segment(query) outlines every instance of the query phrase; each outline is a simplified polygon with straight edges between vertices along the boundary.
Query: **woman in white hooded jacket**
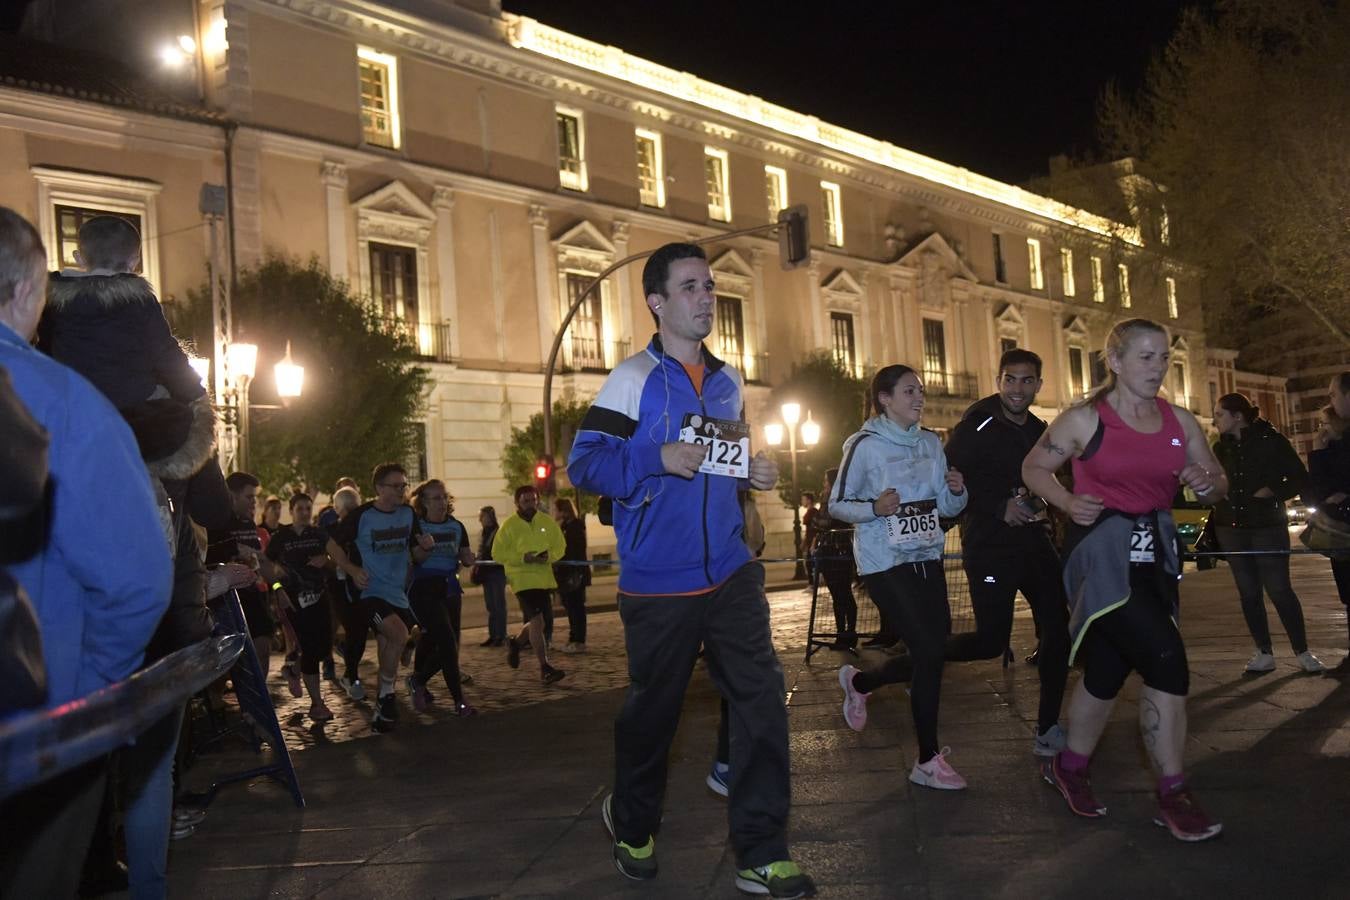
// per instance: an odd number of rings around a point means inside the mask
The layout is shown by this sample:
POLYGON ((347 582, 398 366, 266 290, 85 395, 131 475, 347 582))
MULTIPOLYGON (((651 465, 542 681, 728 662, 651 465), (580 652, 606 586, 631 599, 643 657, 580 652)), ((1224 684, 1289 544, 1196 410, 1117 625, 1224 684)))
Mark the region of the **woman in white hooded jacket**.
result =
POLYGON ((938 436, 920 427, 925 389, 916 371, 905 365, 890 365, 876 372, 868 392, 872 415, 859 431, 845 440, 840 474, 829 497, 829 515, 855 524, 853 550, 859 572, 872 598, 894 623, 909 652, 886 660, 881 666, 865 672, 846 664, 838 675, 844 694, 844 715, 849 727, 861 732, 866 723, 866 702, 871 692, 881 685, 911 681, 911 706, 920 750, 909 779, 918 785, 957 791, 967 784, 946 760, 947 749, 938 750, 937 720, 945 644, 951 623, 942 555, 945 537, 938 518, 958 516, 968 503, 961 472, 949 468, 938 436))

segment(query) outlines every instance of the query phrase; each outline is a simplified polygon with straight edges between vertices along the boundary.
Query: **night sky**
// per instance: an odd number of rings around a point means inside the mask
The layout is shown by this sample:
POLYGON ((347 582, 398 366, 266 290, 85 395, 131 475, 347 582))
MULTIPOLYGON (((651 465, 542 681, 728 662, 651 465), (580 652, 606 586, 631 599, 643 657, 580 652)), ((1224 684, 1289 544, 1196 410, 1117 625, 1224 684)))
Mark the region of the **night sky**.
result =
POLYGON ((1058 153, 1081 155, 1095 149, 1095 101, 1102 88, 1114 79, 1130 89, 1139 83, 1150 58, 1167 44, 1184 0, 1092 0, 869 2, 846 0, 810 5, 810 15, 785 13, 797 3, 689 0, 675 3, 626 0, 502 0, 505 9, 780 104, 1008 182, 1021 183, 1046 171, 1048 157, 1058 153))

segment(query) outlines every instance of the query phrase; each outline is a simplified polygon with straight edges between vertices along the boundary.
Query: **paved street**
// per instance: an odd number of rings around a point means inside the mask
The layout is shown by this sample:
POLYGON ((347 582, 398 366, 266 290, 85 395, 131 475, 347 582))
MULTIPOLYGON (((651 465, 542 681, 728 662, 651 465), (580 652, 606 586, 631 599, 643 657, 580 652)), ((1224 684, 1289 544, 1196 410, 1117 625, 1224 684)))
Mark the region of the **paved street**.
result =
MULTIPOLYGON (((1188 575, 1183 585, 1183 620, 1193 672, 1189 769, 1199 798, 1227 824, 1222 839, 1184 846, 1152 824, 1151 776, 1134 726, 1137 683, 1132 682, 1093 762, 1096 785, 1110 815, 1094 822, 1074 818, 1038 774, 1030 750, 1037 695, 1035 670, 1019 662, 1034 640, 1029 617, 1018 615, 1013 644, 1020 660, 1005 673, 997 661, 950 665, 945 675, 940 734, 971 789, 953 795, 914 787, 905 780, 915 749, 905 692, 893 687, 874 696, 866 732, 851 733, 840 717, 835 654, 824 652, 805 665, 802 650, 810 598, 799 588, 771 593, 776 637, 786 677, 792 742, 794 854, 828 897, 1071 897, 1343 897, 1350 864, 1343 849, 1350 832, 1350 692, 1345 681, 1298 673, 1272 610, 1279 670, 1265 677, 1246 677, 1240 671, 1251 650, 1226 566, 1188 575)), ((650 884, 628 883, 614 870, 598 808, 612 776, 612 722, 625 682, 620 628, 613 608, 592 615, 589 655, 554 659, 570 673, 560 685, 544 688, 528 656, 518 672, 507 669, 501 651, 482 649, 481 601, 466 597, 464 666, 476 679, 468 694, 484 714, 465 721, 438 714, 417 717, 407 705, 396 734, 371 735, 366 705, 330 696, 339 721, 311 730, 290 701, 279 710, 308 804, 298 811, 279 786, 263 781, 223 789, 195 836, 172 845, 171 897, 735 897, 723 802, 702 785, 715 745, 718 699, 701 667, 695 674, 672 755, 665 821, 657 843, 662 875, 650 884)), ((1331 666, 1343 658, 1347 626, 1324 560, 1304 557, 1293 563, 1313 649, 1331 666)), ((213 773, 257 764, 250 753, 209 754, 188 776, 189 787, 202 787, 213 773)), ((594 605, 610 607, 613 587, 593 590, 594 605)), ((791 571, 772 566, 770 582, 784 582, 791 571)))

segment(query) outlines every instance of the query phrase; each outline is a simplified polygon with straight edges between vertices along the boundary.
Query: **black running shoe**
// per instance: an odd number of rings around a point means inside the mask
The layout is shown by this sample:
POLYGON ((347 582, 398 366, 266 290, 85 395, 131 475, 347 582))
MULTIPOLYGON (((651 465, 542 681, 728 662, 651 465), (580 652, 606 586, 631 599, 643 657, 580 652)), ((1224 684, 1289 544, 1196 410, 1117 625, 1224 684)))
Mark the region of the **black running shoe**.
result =
POLYGON ((508 650, 507 657, 508 664, 511 668, 516 669, 520 667, 521 645, 517 638, 511 637, 507 639, 507 646, 508 650))
POLYGON ((386 694, 378 699, 371 724, 372 730, 378 733, 387 733, 394 730, 397 720, 397 709, 394 694, 386 694))
POLYGON ((545 669, 542 675, 542 680, 545 685, 556 683, 564 678, 566 674, 564 670, 558 669, 550 666, 545 669))

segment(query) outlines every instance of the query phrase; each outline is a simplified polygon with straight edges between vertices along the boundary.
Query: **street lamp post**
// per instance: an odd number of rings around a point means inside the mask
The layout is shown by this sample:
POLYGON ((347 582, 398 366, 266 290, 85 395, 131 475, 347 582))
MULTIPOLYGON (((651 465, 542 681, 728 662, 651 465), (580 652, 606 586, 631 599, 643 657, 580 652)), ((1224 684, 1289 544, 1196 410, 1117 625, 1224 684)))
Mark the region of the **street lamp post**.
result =
POLYGON ((807 576, 802 558, 803 545, 798 464, 797 454, 816 445, 820 441, 821 432, 819 424, 814 422, 808 409, 805 421, 801 420, 802 406, 795 402, 788 402, 781 405, 782 423, 771 423, 765 426, 766 441, 773 447, 781 446, 785 432, 788 439, 788 451, 790 458, 793 507, 793 527, 795 558, 794 579, 803 579, 807 576), (799 426, 802 448, 797 447, 799 426))

